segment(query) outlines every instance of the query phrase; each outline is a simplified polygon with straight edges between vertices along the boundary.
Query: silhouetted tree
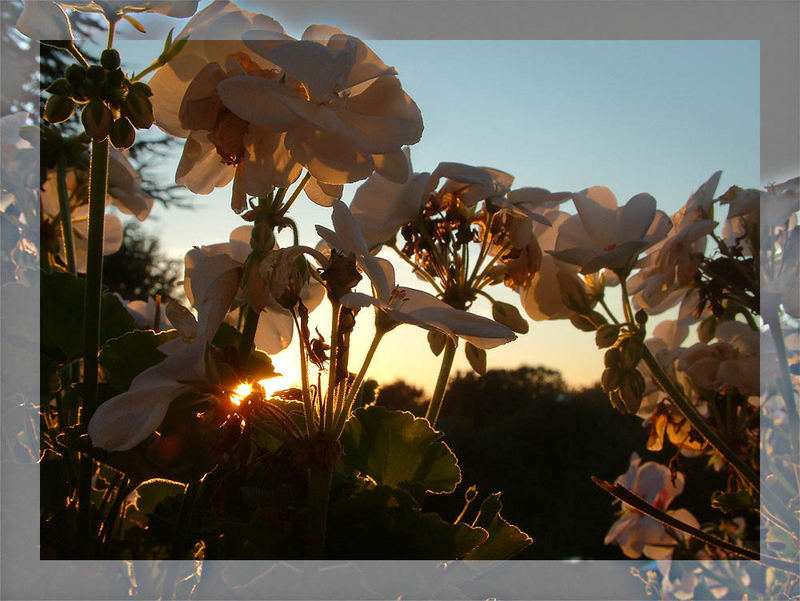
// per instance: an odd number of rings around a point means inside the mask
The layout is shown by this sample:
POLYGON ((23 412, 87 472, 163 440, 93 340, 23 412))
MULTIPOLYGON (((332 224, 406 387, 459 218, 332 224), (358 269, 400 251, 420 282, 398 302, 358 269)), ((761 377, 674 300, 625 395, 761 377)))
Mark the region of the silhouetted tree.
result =
POLYGON ((423 389, 410 385, 402 380, 398 380, 390 384, 380 387, 377 395, 376 404, 393 410, 408 411, 416 415, 421 416, 425 415, 426 406, 423 404, 426 399, 426 395, 423 389))
POLYGON ((110 290, 119 294, 126 300, 144 300, 157 294, 162 296, 165 301, 169 298, 174 298, 182 292, 177 285, 182 273, 182 265, 180 261, 167 258, 159 253, 159 240, 145 234, 137 222, 131 221, 124 228, 124 239, 122 247, 118 252, 105 257, 103 271, 104 283, 110 290))

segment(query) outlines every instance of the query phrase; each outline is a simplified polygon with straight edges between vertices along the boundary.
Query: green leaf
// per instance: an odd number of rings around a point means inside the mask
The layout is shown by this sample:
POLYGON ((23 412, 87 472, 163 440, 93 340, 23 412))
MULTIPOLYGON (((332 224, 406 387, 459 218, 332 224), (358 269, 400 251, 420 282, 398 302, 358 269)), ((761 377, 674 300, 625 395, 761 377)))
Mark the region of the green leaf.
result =
POLYGON ((502 560, 511 558, 522 551, 533 543, 533 539, 516 527, 505 521, 500 514, 502 507, 500 499, 501 493, 497 492, 492 494, 485 499, 474 522, 472 527, 481 527, 489 533, 488 539, 467 554, 465 560, 502 560))
POLYGON ((438 514, 420 512, 413 497, 405 491, 383 486, 369 486, 350 497, 339 502, 332 508, 329 521, 327 552, 331 558, 360 558, 401 560, 406 559, 461 559, 488 538, 486 530, 463 524, 452 524, 444 521, 438 514))
POLYGON ((529 330, 529 324, 522 316, 518 309, 512 304, 496 301, 492 305, 492 315, 494 320, 506 326, 516 333, 526 334, 529 330))
POLYGON ((250 354, 245 367, 246 376, 249 381, 256 381, 276 376, 278 375, 269 356, 262 351, 255 350, 250 354))
MULTIPOLYGON (((84 334, 83 320, 84 302, 84 280, 67 273, 42 273, 40 282, 41 298, 40 310, 41 314, 40 339, 43 349, 61 360, 71 361, 83 356, 84 334)), ((116 338, 136 328, 134 320, 115 295, 106 293, 101 296, 101 317, 100 340, 101 347, 108 339, 116 338)))
POLYGON ((429 422, 408 412, 390 411, 382 407, 372 406, 357 410, 347 423, 341 439, 344 451, 343 461, 346 466, 371 477, 379 484, 391 486, 407 485, 420 486, 432 493, 443 493, 452 492, 460 481, 461 473, 455 456, 445 443, 439 440, 440 434, 431 428, 429 422))
POLYGON ((480 375, 485 375, 487 370, 487 364, 486 351, 475 346, 468 342, 465 346, 465 354, 473 370, 480 375))
POLYGON ((153 330, 146 331, 134 331, 109 341, 102 349, 99 356, 99 363, 106 370, 108 382, 121 393, 127 391, 133 378, 145 370, 161 362, 166 357, 157 347, 178 335, 175 330, 156 334, 153 330))
POLYGON ((124 509, 124 519, 122 525, 121 537, 123 538, 128 530, 135 527, 145 530, 148 526, 152 515, 158 505, 174 497, 181 497, 186 489, 184 484, 165 479, 150 479, 137 486, 124 509))

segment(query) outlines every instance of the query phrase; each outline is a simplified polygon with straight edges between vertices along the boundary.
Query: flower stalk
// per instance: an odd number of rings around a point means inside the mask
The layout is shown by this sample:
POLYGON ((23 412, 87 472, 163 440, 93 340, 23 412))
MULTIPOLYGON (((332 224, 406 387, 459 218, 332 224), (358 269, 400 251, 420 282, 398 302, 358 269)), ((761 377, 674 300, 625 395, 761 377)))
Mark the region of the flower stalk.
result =
POLYGON ((444 348, 442 362, 432 398, 426 413, 426 418, 429 422, 432 428, 436 425, 446 390, 455 355, 456 346, 454 342, 448 339, 444 348))
MULTIPOLYGON (((108 176, 109 140, 92 142, 90 162, 89 223, 84 305, 84 402, 80 415, 80 427, 85 430, 97 406, 98 357, 103 257, 103 238, 105 203, 108 176)), ((84 453, 80 461, 79 490, 79 528, 92 539, 90 494, 93 462, 91 457, 84 453)))
POLYGON ((342 432, 356 397, 369 367, 376 351, 385 333, 384 331, 377 329, 360 370, 353 382, 350 388, 336 419, 334 433, 335 437, 338 439, 342 432))

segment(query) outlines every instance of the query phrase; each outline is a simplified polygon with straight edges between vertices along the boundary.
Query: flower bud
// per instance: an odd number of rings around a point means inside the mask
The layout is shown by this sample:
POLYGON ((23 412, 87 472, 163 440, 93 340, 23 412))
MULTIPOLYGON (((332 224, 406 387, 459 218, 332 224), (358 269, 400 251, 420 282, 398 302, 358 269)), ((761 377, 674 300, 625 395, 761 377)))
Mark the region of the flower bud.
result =
POLYGON ((465 354, 473 370, 480 375, 485 375, 487 370, 487 364, 486 351, 475 346, 468 342, 467 341, 465 348, 465 354))
POLYGON ((620 329, 618 325, 612 324, 607 324, 602 326, 597 330, 595 339, 598 348, 606 348, 612 346, 618 339, 620 329))
POLYGON ((698 339, 703 343, 707 343, 714 338, 716 327, 716 318, 713 316, 709 316, 700 322, 697 328, 698 339))
POLYGON ((634 414, 638 411, 641 404, 645 385, 643 377, 637 370, 625 370, 622 374, 618 390, 619 396, 629 413, 634 414))
POLYGON ((513 331, 517 333, 526 334, 529 330, 529 324, 521 315, 518 309, 514 306, 507 303, 497 301, 492 304, 492 315, 494 320, 501 324, 505 325, 513 331))
POLYGON ((637 324, 642 325, 646 324, 648 319, 648 315, 644 309, 641 309, 635 313, 634 317, 637 324))
POLYGON ((152 103, 146 95, 132 88, 127 95, 123 105, 123 111, 134 126, 139 129, 149 129, 153 123, 154 117, 152 103))
POLYGON ((121 87, 125 79, 124 74, 121 69, 114 69, 109 72, 106 77, 105 82, 108 86, 113 87, 121 87))
POLYGON ((627 369, 634 369, 638 364, 642 357, 643 353, 642 343, 633 337, 626 338, 621 346, 621 365, 627 369))
POLYGON ((582 331, 588 332, 595 331, 596 327, 595 326, 590 319, 585 316, 581 315, 577 313, 573 313, 569 318, 574 327, 582 331))
POLYGON ((70 118, 75 108, 75 104, 73 100, 65 96, 57 95, 53 95, 47 100, 44 111, 44 115, 46 120, 51 123, 59 123, 65 121, 70 118))
POLYGON ((103 101, 95 99, 91 101, 82 109, 81 120, 88 135, 95 141, 103 141, 109 134, 113 120, 113 116, 110 110, 103 101))
POLYGON ((432 330, 427 333, 427 339, 431 350, 436 357, 442 352, 447 341, 447 336, 441 332, 432 330))
POLYGON ((119 117, 112 125, 110 133, 110 141, 115 148, 122 149, 126 149, 131 147, 135 140, 135 130, 126 117, 119 117))
POLYGON ((89 67, 86 71, 87 78, 91 81, 97 83, 102 82, 105 78, 106 75, 105 70, 102 66, 94 65, 89 67))
POLYGON ((609 393, 618 387, 620 383, 620 370, 613 368, 606 368, 603 372, 601 378, 601 385, 605 393, 609 393))
POLYGON ((621 356, 620 350, 616 347, 614 347, 605 352, 604 359, 604 365, 609 368, 616 367, 620 366, 621 356))
POLYGON ((143 95, 149 98, 153 96, 153 93, 150 87, 146 84, 142 82, 135 82, 130 86, 130 90, 135 93, 143 95))
POLYGON ((51 94, 65 96, 70 96, 72 91, 71 86, 66 78, 59 78, 54 81, 51 85, 47 87, 45 91, 51 94))
POLYGON ((71 85, 77 85, 81 83, 85 80, 87 74, 85 68, 80 65, 76 64, 71 64, 66 68, 65 73, 65 77, 71 85))
POLYGON ((120 66, 120 56, 119 52, 115 49, 111 48, 107 48, 101 53, 100 60, 101 65, 106 69, 110 71, 116 69, 120 66))

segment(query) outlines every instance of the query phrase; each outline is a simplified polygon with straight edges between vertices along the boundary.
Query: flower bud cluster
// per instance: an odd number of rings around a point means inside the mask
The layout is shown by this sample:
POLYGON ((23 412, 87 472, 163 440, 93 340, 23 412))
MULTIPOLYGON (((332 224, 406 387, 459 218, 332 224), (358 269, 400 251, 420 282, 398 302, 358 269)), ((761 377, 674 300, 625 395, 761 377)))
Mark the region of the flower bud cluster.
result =
POLYGON ((96 142, 108 138, 115 147, 121 149, 129 148, 135 142, 135 129, 148 129, 153 123, 153 109, 150 99, 152 93, 148 85, 140 82, 131 82, 121 70, 119 53, 114 49, 105 49, 101 55, 100 64, 86 67, 76 64, 70 65, 65 71, 65 76, 55 81, 45 90, 51 94, 46 104, 44 112, 46 120, 51 123, 60 123, 70 118, 79 104, 84 106, 81 111, 81 121, 87 134, 96 142))
MULTIPOLYGON (((638 335, 627 333, 623 333, 605 354, 604 359, 605 368, 601 377, 601 384, 604 390, 609 396, 612 406, 620 412, 634 414, 639 410, 645 390, 645 382, 644 378, 637 368, 643 354, 643 344, 638 335)), ((598 346, 601 341, 605 343, 614 333, 619 333, 619 326, 605 325, 597 331, 598 346)))

